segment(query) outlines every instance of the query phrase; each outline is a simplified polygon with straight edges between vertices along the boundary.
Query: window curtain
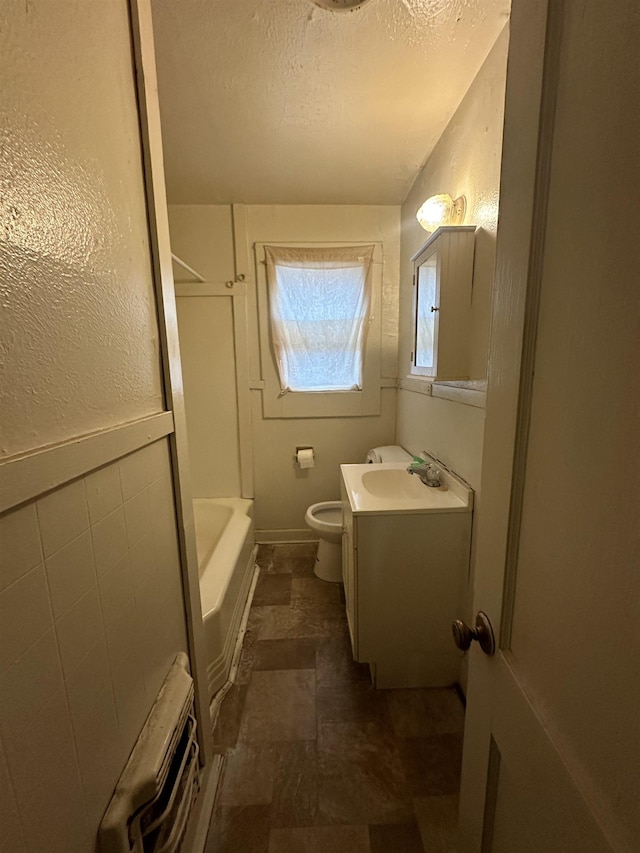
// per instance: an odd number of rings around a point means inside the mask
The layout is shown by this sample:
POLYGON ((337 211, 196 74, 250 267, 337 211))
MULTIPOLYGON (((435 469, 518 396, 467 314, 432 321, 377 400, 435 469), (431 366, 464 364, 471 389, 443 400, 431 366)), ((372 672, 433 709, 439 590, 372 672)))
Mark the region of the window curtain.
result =
POLYGON ((362 390, 364 350, 371 305, 371 278, 369 273, 374 247, 367 246, 301 248, 265 246, 267 281, 271 336, 282 393, 293 391, 300 392, 362 390))

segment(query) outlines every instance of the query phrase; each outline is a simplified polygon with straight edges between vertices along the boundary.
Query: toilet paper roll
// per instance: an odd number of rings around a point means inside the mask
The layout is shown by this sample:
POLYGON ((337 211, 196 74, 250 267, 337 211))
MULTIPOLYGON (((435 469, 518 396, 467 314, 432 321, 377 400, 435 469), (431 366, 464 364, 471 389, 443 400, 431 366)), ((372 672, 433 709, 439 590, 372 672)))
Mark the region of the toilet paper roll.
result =
POLYGON ((314 468, 314 452, 312 448, 307 449, 302 449, 297 451, 297 461, 300 468, 305 469, 314 468))

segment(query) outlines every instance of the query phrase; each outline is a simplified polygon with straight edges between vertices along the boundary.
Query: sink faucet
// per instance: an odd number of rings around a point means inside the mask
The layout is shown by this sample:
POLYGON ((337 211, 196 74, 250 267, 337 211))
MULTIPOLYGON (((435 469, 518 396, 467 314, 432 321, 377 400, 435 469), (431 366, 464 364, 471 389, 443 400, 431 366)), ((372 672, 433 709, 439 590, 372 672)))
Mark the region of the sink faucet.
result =
POLYGON ((441 485, 440 474, 440 470, 430 463, 422 462, 423 463, 409 465, 407 468, 408 473, 417 475, 424 484, 430 487, 438 487, 441 485))

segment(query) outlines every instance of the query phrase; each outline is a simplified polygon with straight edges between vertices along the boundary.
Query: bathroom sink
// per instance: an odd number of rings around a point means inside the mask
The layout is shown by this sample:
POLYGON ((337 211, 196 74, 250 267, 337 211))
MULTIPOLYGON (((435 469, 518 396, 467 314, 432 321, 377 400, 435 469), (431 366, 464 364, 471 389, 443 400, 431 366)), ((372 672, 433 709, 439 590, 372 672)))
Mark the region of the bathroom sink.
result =
POLYGON ((447 471, 441 469, 442 486, 434 488, 424 485, 417 476, 408 474, 405 463, 383 463, 374 465, 368 464, 341 464, 342 477, 351 508, 354 514, 387 514, 449 512, 468 512, 472 510, 473 502, 473 491, 466 483, 447 471))
POLYGON ((425 498, 424 491, 431 488, 427 486, 417 477, 408 473, 406 468, 398 469, 382 469, 370 467, 362 476, 362 484, 365 490, 375 497, 394 499, 400 498, 419 499, 425 498))

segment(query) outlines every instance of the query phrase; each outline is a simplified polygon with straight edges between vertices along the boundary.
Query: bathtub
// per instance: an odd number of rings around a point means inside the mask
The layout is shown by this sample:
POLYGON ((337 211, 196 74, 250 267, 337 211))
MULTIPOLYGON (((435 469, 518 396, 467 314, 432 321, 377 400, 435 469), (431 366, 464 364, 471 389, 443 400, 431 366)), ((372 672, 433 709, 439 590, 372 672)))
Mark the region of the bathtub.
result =
POLYGON ((205 640, 208 656, 207 671, 210 702, 214 695, 226 682, 247 597, 253 576, 255 557, 254 540, 253 501, 239 498, 199 498, 193 500, 194 517, 205 640))

